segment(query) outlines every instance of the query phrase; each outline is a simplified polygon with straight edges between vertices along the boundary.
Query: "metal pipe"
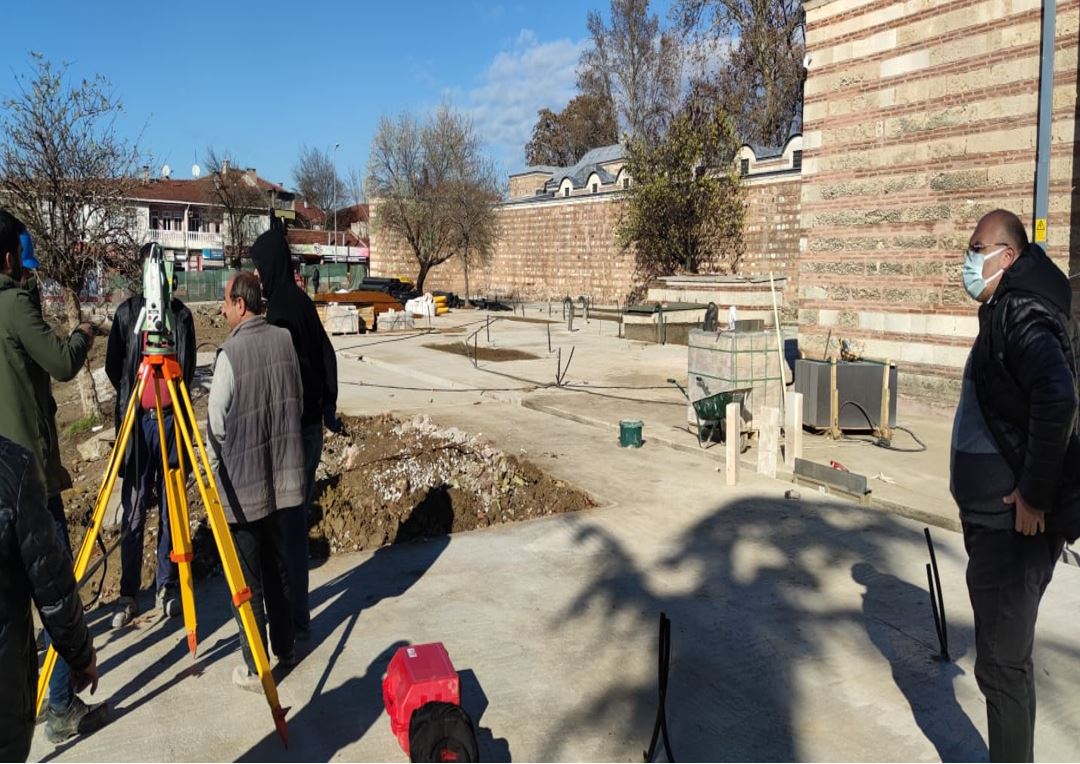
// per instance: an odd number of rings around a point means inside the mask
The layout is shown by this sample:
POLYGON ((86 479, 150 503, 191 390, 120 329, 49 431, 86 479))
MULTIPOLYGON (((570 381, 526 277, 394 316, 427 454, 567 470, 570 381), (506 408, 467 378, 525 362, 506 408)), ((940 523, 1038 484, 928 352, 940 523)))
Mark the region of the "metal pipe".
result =
POLYGON ((1045 247, 1047 239, 1047 226, 1053 97, 1053 78, 1056 18, 1056 0, 1042 0, 1042 24, 1040 58, 1040 71, 1034 209, 1033 230, 1033 240, 1045 247))

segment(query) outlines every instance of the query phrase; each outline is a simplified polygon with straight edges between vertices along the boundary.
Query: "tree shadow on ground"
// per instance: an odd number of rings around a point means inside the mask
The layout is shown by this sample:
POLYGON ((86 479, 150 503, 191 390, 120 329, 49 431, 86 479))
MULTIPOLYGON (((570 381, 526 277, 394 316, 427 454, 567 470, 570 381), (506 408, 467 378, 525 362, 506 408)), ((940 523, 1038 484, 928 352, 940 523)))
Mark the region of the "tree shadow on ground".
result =
MULTIPOLYGON (((800 703, 800 722, 805 725, 805 668, 816 681, 843 682, 850 666, 840 665, 835 675, 825 674, 839 660, 830 651, 837 635, 855 646, 867 618, 851 583, 839 591, 835 572, 869 560, 886 569, 897 546, 923 543, 921 533, 889 516, 838 504, 808 504, 751 498, 722 506, 681 535, 652 575, 645 573, 620 539, 590 523, 580 527, 578 541, 595 549, 602 566, 558 621, 568 629, 588 611, 608 611, 611 629, 604 637, 610 643, 643 644, 642 634, 650 634, 649 650, 636 665, 656 666, 656 619, 662 610, 672 619, 672 652, 667 707, 674 756, 680 760, 797 761, 813 754, 799 749, 804 727, 797 727, 795 703, 800 703), (685 590, 671 582, 689 580, 685 590)), ((542 759, 557 760, 575 756, 565 745, 588 730, 608 729, 613 737, 647 746, 658 706, 654 668, 645 680, 618 680, 563 718, 542 759)), ((928 595, 879 593, 887 601, 879 607, 877 587, 871 598, 874 616, 914 634, 929 658, 937 650, 928 595)), ((909 686, 920 680, 919 702, 963 713, 956 702, 951 675, 928 663, 925 677, 902 676, 909 686)), ((857 759, 867 751, 837 733, 836 757, 857 759)), ((958 655, 970 637, 955 639, 958 655)), ((951 559, 955 553, 942 548, 938 559, 951 559)))

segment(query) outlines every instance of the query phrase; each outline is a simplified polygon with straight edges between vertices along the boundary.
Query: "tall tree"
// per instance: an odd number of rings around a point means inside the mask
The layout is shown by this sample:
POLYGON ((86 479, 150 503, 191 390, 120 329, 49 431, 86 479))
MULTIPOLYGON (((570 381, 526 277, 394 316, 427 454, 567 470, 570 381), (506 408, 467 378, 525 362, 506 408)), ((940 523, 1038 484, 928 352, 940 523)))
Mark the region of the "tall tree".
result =
POLYGON ((466 265, 489 252, 493 228, 491 204, 482 201, 490 183, 495 188, 494 173, 479 151, 479 143, 468 120, 444 105, 421 124, 412 114, 404 113, 393 119, 384 116, 380 121, 372 146, 368 167, 367 192, 372 201, 372 225, 385 236, 402 240, 417 261, 418 269, 416 288, 422 291, 430 269, 456 256, 462 257, 466 265))
POLYGON ((526 146, 526 163, 530 165, 547 165, 564 167, 573 165, 590 149, 615 143, 618 139, 618 127, 613 103, 609 95, 602 92, 595 91, 576 95, 559 114, 546 108, 540 109, 530 142, 526 146))
POLYGON ((583 52, 579 65, 578 85, 581 92, 599 96, 610 95, 616 105, 621 128, 632 137, 640 140, 655 141, 661 136, 667 123, 678 106, 681 83, 682 59, 680 42, 675 35, 661 30, 659 19, 655 14, 649 15, 649 0, 611 0, 611 25, 607 26, 598 12, 590 11, 587 24, 592 39, 590 47, 583 52))
MULTIPOLYGON (((3 204, 26 224, 33 238, 42 277, 56 281, 62 289, 68 326, 73 330, 81 321, 80 293, 88 275, 99 268, 106 273, 134 274, 138 269, 137 219, 128 201, 139 184, 138 171, 143 162, 138 147, 119 137, 114 124, 123 107, 120 100, 113 95, 108 82, 100 76, 73 84, 68 79, 66 66, 55 67, 40 54, 32 54, 32 71, 27 75, 16 75, 17 93, 3 101, 0 159, 0 194, 3 204)), ((76 377, 83 411, 87 416, 100 413, 94 384, 87 368, 76 377)))
POLYGON ((338 173, 332 155, 324 150, 302 146, 296 163, 293 168, 293 179, 299 196, 328 213, 328 228, 333 218, 334 207, 340 207, 350 196, 350 190, 338 173))
POLYGON ((203 162, 210 175, 210 181, 207 185, 207 203, 218 209, 225 224, 226 255, 232 268, 241 268, 241 259, 257 235, 256 220, 269 210, 270 202, 268 196, 259 187, 253 175, 241 169, 227 152, 219 152, 208 146, 203 162))
POLYGON ((805 80, 805 11, 801 0, 681 0, 673 12, 683 33, 698 40, 690 47, 709 60, 699 60, 699 79, 712 88, 718 97, 736 117, 738 129, 744 140, 776 146, 782 145, 792 134, 801 130, 803 88, 805 80))
POLYGON ((690 101, 673 119, 663 139, 657 145, 635 139, 629 143, 626 167, 632 179, 618 233, 622 246, 635 246, 639 275, 645 280, 682 271, 692 273, 709 272, 736 273, 743 253, 742 231, 744 218, 743 191, 733 164, 737 143, 732 120, 717 104, 694 99, 690 101))

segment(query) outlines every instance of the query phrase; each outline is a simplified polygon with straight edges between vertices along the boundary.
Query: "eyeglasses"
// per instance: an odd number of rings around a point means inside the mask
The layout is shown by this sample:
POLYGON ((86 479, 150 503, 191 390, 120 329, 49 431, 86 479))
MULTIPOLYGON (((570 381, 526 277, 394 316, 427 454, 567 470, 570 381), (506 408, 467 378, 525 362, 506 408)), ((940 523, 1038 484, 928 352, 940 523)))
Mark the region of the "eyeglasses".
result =
POLYGON ((1011 248, 1010 244, 1003 242, 993 244, 989 245, 985 244, 973 246, 968 247, 969 250, 977 252, 982 253, 983 250, 993 247, 1006 247, 1011 248))

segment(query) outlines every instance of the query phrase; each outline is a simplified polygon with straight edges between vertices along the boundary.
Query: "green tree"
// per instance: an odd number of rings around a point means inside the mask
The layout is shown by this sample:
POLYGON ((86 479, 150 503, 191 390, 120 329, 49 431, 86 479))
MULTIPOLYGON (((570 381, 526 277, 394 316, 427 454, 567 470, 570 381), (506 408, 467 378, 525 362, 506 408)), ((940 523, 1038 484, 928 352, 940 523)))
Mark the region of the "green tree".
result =
POLYGON ((672 120, 664 138, 655 144, 639 139, 630 140, 626 168, 632 179, 618 232, 621 245, 635 247, 638 275, 644 280, 680 272, 696 273, 705 272, 736 273, 743 254, 744 193, 732 160, 738 145, 731 118, 713 102, 692 99, 672 120))

